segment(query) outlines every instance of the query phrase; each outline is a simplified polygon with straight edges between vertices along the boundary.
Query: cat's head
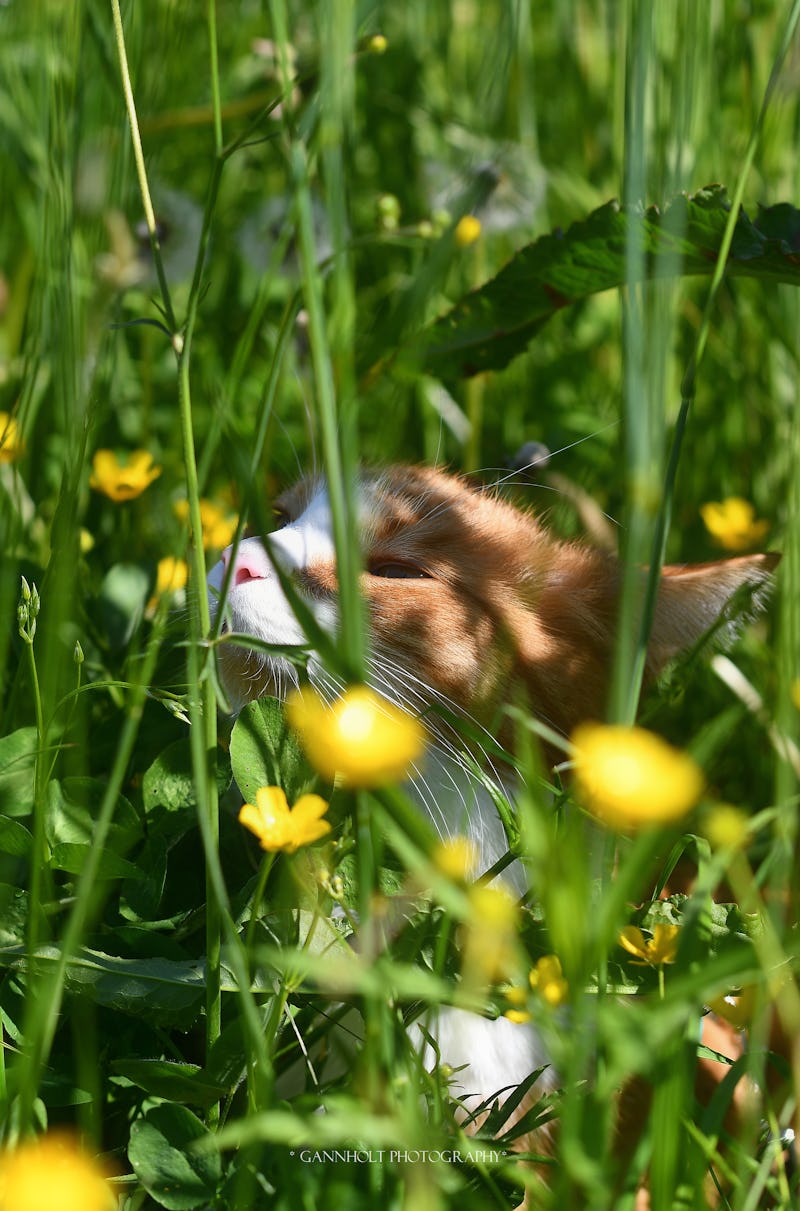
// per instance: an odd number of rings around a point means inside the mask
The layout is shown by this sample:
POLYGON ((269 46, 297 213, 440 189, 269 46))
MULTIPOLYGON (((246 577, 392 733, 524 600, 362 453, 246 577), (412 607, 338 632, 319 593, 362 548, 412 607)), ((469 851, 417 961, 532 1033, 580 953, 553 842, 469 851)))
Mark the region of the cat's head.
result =
MULTIPOLYGON (((401 466, 362 475, 358 487, 358 529, 364 569, 360 584, 370 628, 370 678, 375 688, 415 711, 438 701, 495 730, 502 706, 511 703, 525 704, 544 721, 566 735, 580 719, 603 716, 616 621, 619 576, 616 561, 594 549, 556 539, 534 517, 465 479, 428 468, 401 466)), ((306 640, 280 586, 271 561, 279 562, 324 630, 334 635, 338 626, 337 576, 327 487, 321 479, 308 476, 277 501, 282 526, 264 539, 245 539, 236 553, 225 609, 230 628, 274 644, 302 644, 306 640)), ((669 566, 664 570, 649 650, 648 673, 653 674, 712 627, 733 595, 745 584, 756 592, 766 584, 776 556, 753 555, 699 565, 669 566)), ((220 650, 220 674, 234 708, 266 692, 282 694, 292 676, 290 664, 225 644, 220 650)), ((227 550, 208 578, 213 595, 219 592, 232 554, 227 550)), ((312 663, 312 678, 325 679, 322 669, 312 663)))

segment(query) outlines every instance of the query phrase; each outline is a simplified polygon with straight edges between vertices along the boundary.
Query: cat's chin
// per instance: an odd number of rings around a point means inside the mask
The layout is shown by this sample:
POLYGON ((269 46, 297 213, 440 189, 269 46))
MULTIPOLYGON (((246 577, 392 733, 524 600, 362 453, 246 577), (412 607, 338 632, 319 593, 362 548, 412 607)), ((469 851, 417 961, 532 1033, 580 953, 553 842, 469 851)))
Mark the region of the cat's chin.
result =
POLYGON ((236 714, 250 702, 263 697, 285 699, 290 689, 297 684, 297 675, 291 663, 278 657, 269 657, 239 648, 224 645, 219 648, 218 669, 221 684, 231 713, 236 714))

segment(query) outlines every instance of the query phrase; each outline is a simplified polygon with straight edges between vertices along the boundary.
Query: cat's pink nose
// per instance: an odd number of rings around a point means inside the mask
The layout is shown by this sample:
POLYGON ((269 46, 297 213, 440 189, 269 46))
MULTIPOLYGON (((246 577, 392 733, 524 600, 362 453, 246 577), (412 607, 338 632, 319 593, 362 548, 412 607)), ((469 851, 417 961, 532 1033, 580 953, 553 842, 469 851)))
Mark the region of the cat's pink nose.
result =
MULTIPOLYGON (((270 574, 270 564, 264 549, 258 543, 252 547, 249 540, 239 546, 234 562, 231 584, 236 587, 254 580, 267 579, 270 574)), ((227 548, 221 555, 223 566, 226 572, 231 559, 232 548, 227 548)))

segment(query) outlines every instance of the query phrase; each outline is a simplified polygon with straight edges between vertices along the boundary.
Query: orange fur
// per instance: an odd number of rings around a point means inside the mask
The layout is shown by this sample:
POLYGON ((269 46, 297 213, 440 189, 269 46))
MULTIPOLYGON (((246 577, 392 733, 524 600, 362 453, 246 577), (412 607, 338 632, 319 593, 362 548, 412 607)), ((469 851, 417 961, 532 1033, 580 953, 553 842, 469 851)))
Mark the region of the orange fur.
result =
MULTIPOLYGON (((579 720, 604 714, 609 666, 613 650, 619 576, 614 558, 591 547, 557 540, 531 515, 463 479, 430 468, 402 466, 364 477, 361 534, 365 571, 360 580, 375 643, 411 673, 464 708, 478 722, 491 728, 502 705, 522 700, 541 718, 566 736, 579 720), (407 562, 428 572, 427 578, 398 580, 370 574, 370 568, 394 561, 407 562)), ((688 567, 665 567, 652 636, 648 671, 651 675, 713 625, 724 605, 742 583, 763 584, 775 558, 757 555, 688 567)), ((306 567, 298 580, 312 597, 336 594, 336 570, 330 561, 306 567)), ((300 515, 314 492, 314 482, 307 480, 281 498, 279 504, 291 519, 300 515)))
MULTIPOLYGON (((606 552, 556 538, 532 515, 467 480, 428 468, 400 466, 362 476, 358 493, 359 537, 364 568, 360 581, 379 678, 377 688, 389 687, 410 708, 444 700, 493 733, 510 752, 514 734, 501 708, 519 702, 565 737, 582 719, 603 717, 614 648, 620 575, 617 561, 606 552)), ((647 672, 650 677, 712 627, 737 589, 748 585, 757 596, 777 559, 771 555, 756 555, 691 566, 668 566, 663 571, 648 654, 647 672)), ((320 481, 309 477, 278 499, 292 540, 283 542, 287 570, 311 606, 336 610, 337 580, 332 542, 322 513, 309 520, 322 491, 320 481)), ((270 582, 269 561, 251 551, 237 558, 235 585, 243 584, 239 618, 255 620, 259 637, 276 643, 272 616, 288 614, 288 603, 270 582), (269 607, 259 611, 259 579, 269 607), (254 586, 246 582, 252 566, 254 586)), ((230 647, 221 653, 221 673, 234 701, 240 702, 274 690, 279 673, 230 647)), ((621 1101, 620 1114, 639 1127, 648 1092, 633 1087, 621 1101)), ((700 1075, 714 1082, 720 1080, 722 1065, 704 1066, 700 1075)), ((509 1082, 499 1071, 496 1088, 509 1082)))

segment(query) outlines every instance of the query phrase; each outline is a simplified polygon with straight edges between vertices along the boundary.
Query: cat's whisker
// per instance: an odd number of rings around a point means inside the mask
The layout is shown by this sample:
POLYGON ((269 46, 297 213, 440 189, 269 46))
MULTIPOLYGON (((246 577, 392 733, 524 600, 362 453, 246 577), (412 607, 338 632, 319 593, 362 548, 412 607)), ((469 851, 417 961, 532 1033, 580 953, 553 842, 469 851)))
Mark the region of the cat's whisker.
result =
MULTIPOLYGON (((515 791, 515 720, 507 708, 519 705, 564 737, 582 720, 603 717, 612 665, 620 580, 619 565, 609 551, 558 539, 529 512, 515 508, 501 490, 521 478, 518 468, 479 488, 468 479, 420 467, 392 467, 380 474, 362 472, 358 485, 358 536, 368 572, 361 579, 370 648, 364 673, 373 689, 426 724, 430 743, 408 773, 406 789, 441 840, 463 833, 476 845, 476 873, 488 870, 508 852, 508 840, 498 808, 498 794, 513 802, 515 791)), ((320 628, 334 634, 338 624, 337 571, 329 503, 325 481, 315 474, 278 500, 289 522, 270 537, 268 555, 262 541, 250 538, 226 553, 209 575, 210 597, 229 579, 225 614, 231 629, 274 645, 301 645, 305 637, 275 574, 276 559, 297 583, 320 628)), ((764 595, 775 559, 754 555, 692 567, 665 567, 656 601, 646 672, 651 679, 678 653, 698 642, 740 589, 764 595)), ((490 1022, 452 1007, 438 1007, 426 1021, 442 1062, 461 1072, 461 1087, 487 1101, 502 1087, 517 1085, 547 1061, 534 1031, 500 1018, 490 1022)), ((299 680, 296 666, 285 658, 220 646, 217 652, 222 687, 239 706, 269 691, 281 697, 299 680)), ((335 703, 347 686, 313 652, 307 663, 310 682, 326 702, 335 703)), ((527 871, 513 861, 501 878, 523 893, 527 871)), ((600 429, 548 455, 551 459, 605 431, 600 429)), ((542 485, 560 495, 558 481, 542 485)))
MULTIPOLYGON (((438 703, 458 718, 462 719, 475 732, 482 732, 493 746, 495 742, 490 732, 479 723, 477 719, 452 699, 425 682, 408 669, 393 660, 383 645, 375 644, 373 649, 377 654, 385 669, 396 670, 398 679, 405 688, 410 680, 422 687, 421 691, 415 690, 411 691, 427 707, 438 703)), ((450 749, 453 754, 463 757, 464 740, 458 729, 454 724, 434 713, 436 725, 435 733, 450 749), (456 737, 456 743, 450 742, 444 734, 445 727, 456 737)), ((484 766, 496 774, 494 763, 486 748, 481 742, 476 740, 476 745, 484 766)))

